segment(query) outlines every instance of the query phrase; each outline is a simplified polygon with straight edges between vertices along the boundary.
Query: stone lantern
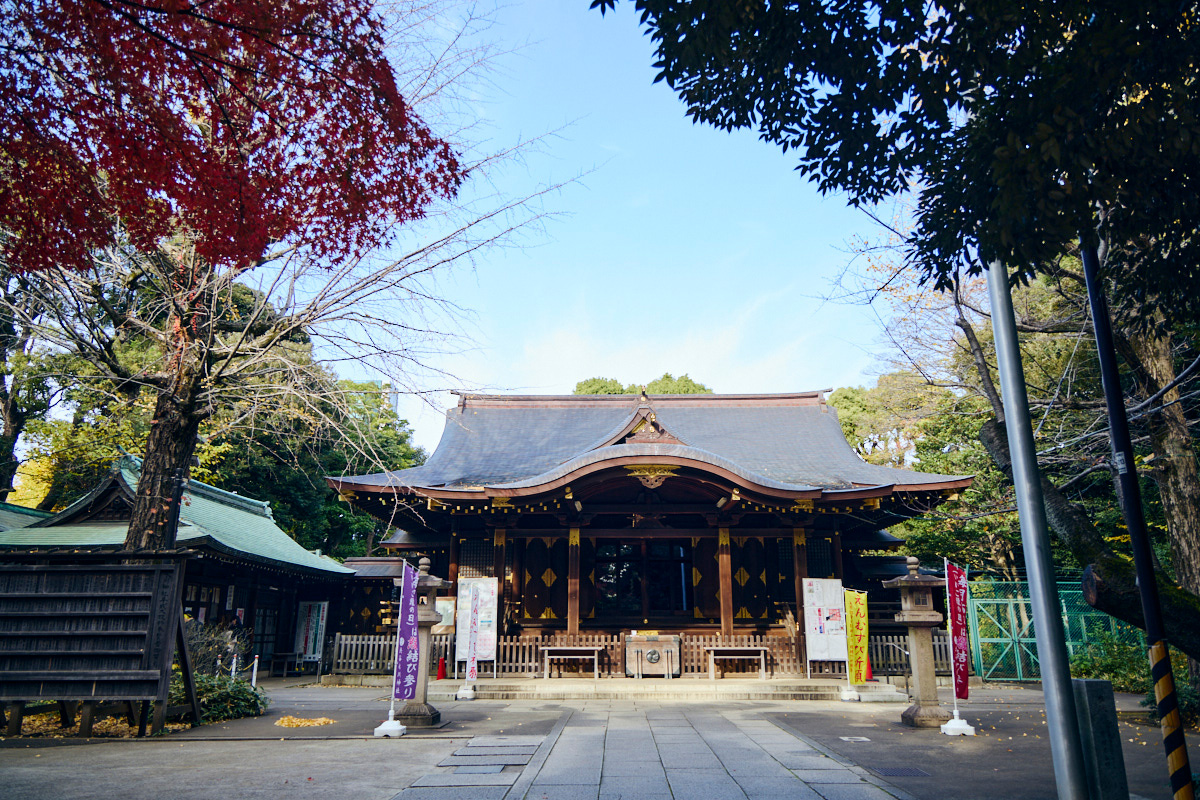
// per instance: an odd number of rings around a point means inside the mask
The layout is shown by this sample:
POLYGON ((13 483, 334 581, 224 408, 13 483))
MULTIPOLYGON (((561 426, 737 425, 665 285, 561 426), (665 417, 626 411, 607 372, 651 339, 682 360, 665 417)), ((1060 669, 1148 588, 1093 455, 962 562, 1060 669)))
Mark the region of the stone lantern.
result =
POLYGON ((902 713, 902 722, 914 727, 938 727, 950 719, 950 713, 939 706, 931 631, 943 622, 943 616, 933 608, 933 589, 945 587, 943 578, 919 574, 919 559, 910 556, 907 560, 908 575, 882 582, 885 588, 900 588, 902 610, 895 615, 895 620, 907 625, 911 671, 915 684, 915 703, 902 713))
MULTIPOLYGON (((438 590, 448 585, 443 579, 429 575, 430 560, 427 556, 419 559, 417 588, 418 608, 419 675, 414 698, 407 701, 397 714, 396 719, 405 727, 435 727, 441 723, 440 712, 427 702, 427 693, 429 673, 429 659, 432 626, 441 622, 441 616, 435 609, 434 598, 438 590)), ((403 579, 394 579, 395 586, 400 587, 403 579)))

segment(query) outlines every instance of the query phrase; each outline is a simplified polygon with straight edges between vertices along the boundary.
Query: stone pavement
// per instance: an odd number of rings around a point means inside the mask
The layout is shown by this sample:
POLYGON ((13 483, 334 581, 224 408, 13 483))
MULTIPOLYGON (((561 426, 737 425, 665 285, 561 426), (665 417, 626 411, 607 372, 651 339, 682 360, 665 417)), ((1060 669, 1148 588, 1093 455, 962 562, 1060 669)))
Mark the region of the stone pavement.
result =
POLYGON ((718 710, 694 704, 643 708, 619 701, 602 708, 566 709, 560 723, 545 737, 478 737, 438 765, 442 770, 419 779, 397 796, 397 800, 449 800, 463 797, 514 800, 785 800, 885 800, 911 797, 850 764, 821 752, 751 709, 718 710), (496 771, 482 773, 488 765, 496 771))
MULTIPOLYGON (((1029 689, 976 689, 962 714, 985 734, 970 740, 895 725, 901 709, 893 705, 823 702, 689 702, 611 700, 475 702, 438 704, 449 723, 441 729, 411 733, 398 740, 374 740, 369 733, 386 715, 386 694, 377 689, 317 688, 272 684, 273 706, 267 717, 211 725, 152 740, 93 743, 16 739, 0 742, 0 792, 7 800, 213 798, 318 798, 328 800, 432 800, 468 798, 483 800, 703 800, 788 798, 792 800, 949 800, 953 798, 1056 798, 1038 691, 1029 689), (336 725, 293 729, 273 725, 281 715, 334 718, 336 725)), ((1121 727, 1134 796, 1169 799, 1156 728, 1121 727)), ((1193 759, 1200 759, 1200 744, 1192 743, 1193 759)))

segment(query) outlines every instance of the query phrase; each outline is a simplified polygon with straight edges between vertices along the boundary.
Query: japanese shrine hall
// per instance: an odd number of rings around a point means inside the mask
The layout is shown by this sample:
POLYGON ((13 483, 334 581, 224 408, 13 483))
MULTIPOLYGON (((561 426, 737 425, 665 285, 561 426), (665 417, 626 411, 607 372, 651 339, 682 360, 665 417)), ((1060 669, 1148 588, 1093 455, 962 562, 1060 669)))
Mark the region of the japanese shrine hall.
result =
POLYGON ((840 577, 847 586, 878 590, 861 553, 890 549, 900 541, 883 530, 896 523, 931 511, 945 498, 969 486, 972 477, 931 474, 867 464, 850 447, 822 391, 789 394, 733 395, 460 396, 457 406, 448 410, 441 442, 425 464, 406 470, 328 479, 346 501, 402 529, 386 545, 395 550, 429 554, 434 572, 454 582, 460 577, 498 577, 502 635, 617 635, 635 628, 667 634, 776 634, 794 639, 804 577, 840 577))

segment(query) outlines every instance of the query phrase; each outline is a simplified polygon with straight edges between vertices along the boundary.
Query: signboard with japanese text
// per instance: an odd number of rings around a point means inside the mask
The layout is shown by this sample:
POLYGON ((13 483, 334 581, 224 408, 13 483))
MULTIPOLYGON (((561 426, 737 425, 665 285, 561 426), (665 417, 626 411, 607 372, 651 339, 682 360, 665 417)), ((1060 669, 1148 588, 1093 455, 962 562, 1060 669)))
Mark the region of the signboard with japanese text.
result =
POLYGON ((866 683, 868 676, 868 629, 867 596, 865 591, 845 590, 846 625, 848 662, 848 671, 851 684, 858 685, 866 683))
POLYGON ((294 648, 300 659, 306 661, 320 661, 322 657, 329 602, 325 601, 316 602, 304 601, 299 603, 294 648))
POLYGON ((805 637, 808 661, 847 661, 847 647, 844 595, 841 579, 819 579, 807 578, 803 580, 805 637))
POLYGON ((498 583, 495 577, 483 577, 481 578, 460 578, 457 583, 457 595, 455 629, 455 656, 457 661, 465 661, 467 657, 467 638, 470 625, 471 603, 470 596, 472 587, 479 587, 479 617, 476 650, 476 656, 478 661, 494 661, 496 657, 497 633, 497 597, 498 583))
POLYGON ((947 561, 945 562, 946 570, 947 602, 950 620, 951 657, 956 699, 968 699, 968 660, 970 656, 970 648, 967 625, 968 588, 967 581, 967 570, 947 561))
POLYGON ((399 600, 396 657, 395 655, 393 697, 398 700, 410 700, 415 698, 420 665, 418 618, 418 608, 416 588, 418 577, 417 570, 405 561, 399 600))

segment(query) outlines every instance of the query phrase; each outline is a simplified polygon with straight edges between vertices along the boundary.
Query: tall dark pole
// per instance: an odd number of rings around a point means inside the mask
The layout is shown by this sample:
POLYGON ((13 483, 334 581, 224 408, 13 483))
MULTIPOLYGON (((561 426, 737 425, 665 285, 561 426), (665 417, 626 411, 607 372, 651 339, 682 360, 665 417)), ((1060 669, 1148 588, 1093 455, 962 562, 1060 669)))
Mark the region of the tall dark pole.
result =
POLYGON ((1130 536, 1144 618, 1149 657, 1174 800, 1193 800, 1194 792, 1185 739, 1179 714, 1178 702, 1164 630, 1149 540, 1146 530, 1126 412, 1121 387, 1108 309, 1100 279, 1097 248, 1085 237, 1081 242, 1081 252, 1107 408, 1113 460, 1117 475, 1121 508, 1130 536))
POLYGON ((1028 406, 1028 402, 1007 271, 1002 262, 994 261, 989 266, 987 278, 997 359, 1005 417, 1005 426, 1012 458, 1012 469, 1030 597, 1055 779, 1060 800, 1087 800, 1089 794, 1087 773, 1077 718, 1062 617, 1051 554, 1045 510, 1028 406))

